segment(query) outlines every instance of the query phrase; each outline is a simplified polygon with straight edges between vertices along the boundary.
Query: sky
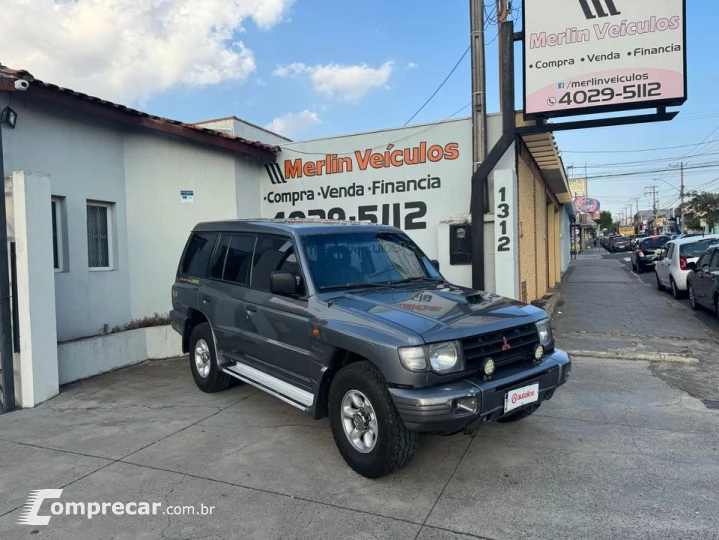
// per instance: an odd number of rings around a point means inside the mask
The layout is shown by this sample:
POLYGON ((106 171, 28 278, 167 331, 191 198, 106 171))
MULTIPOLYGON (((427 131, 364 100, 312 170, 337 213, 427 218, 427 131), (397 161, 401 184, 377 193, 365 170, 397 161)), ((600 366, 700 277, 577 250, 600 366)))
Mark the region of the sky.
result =
MULTIPOLYGON (((469 44, 469 17, 467 0, 407 0, 350 2, 323 0, 3 0, 0 12, 0 63, 29 71, 37 78, 173 119, 194 122, 233 115, 299 140, 403 126, 418 110, 464 54, 469 44)), ((651 197, 644 195, 648 186, 657 185, 659 207, 678 204, 679 169, 671 165, 688 162, 685 179, 688 189, 696 186, 719 192, 719 146, 719 106, 716 102, 719 67, 716 22, 719 18, 719 1, 688 0, 688 99, 673 122, 561 132, 555 137, 570 175, 583 176, 586 164, 590 195, 599 199, 603 208, 616 213, 631 204, 645 211, 651 207, 651 197)), ((471 98, 470 59, 468 53, 433 100, 411 120, 415 124, 469 115, 471 98)), ((499 110, 496 27, 489 19, 486 32, 488 110, 499 110)), ((517 106, 521 108, 521 47, 517 45, 517 106)), ((512 14, 521 28, 519 9, 512 14)))

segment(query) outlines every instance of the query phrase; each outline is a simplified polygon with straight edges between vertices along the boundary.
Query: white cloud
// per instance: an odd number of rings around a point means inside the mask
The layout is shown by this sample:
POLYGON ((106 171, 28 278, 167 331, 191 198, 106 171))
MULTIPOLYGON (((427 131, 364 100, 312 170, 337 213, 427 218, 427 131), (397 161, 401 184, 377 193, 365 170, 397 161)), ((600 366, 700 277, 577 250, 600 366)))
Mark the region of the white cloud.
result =
POLYGON ((125 103, 142 102, 151 96, 179 84, 198 87, 230 80, 244 82, 256 67, 253 51, 232 36, 243 31, 248 19, 262 29, 268 29, 285 19, 294 0, 107 0, 97 1, 3 0, 0 12, 0 48, 3 64, 18 69, 26 69, 40 79, 106 99, 125 103))
POLYGON ((303 63, 294 63, 287 66, 280 66, 274 71, 273 75, 284 78, 291 77, 308 77, 315 90, 329 97, 336 98, 341 101, 357 103, 372 89, 382 87, 386 85, 392 73, 394 62, 386 62, 377 68, 371 68, 367 64, 353 65, 331 64, 310 66, 303 63))
POLYGON ((418 63, 410 62, 406 65, 405 70, 415 69, 419 67, 418 63))
POLYGON ((305 131, 321 123, 321 121, 316 113, 305 109, 298 113, 290 113, 273 119, 265 128, 279 134, 290 138, 303 131, 305 131))

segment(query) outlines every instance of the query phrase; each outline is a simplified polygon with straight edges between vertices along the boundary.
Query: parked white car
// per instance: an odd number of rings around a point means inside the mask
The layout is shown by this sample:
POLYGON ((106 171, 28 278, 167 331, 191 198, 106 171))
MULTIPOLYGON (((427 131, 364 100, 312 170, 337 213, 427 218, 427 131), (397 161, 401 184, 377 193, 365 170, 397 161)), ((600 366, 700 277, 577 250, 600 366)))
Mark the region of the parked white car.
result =
POLYGON ((690 272, 686 265, 691 262, 696 263, 700 256, 712 245, 719 243, 719 234, 680 238, 667 243, 664 253, 661 259, 657 261, 655 268, 657 287, 660 291, 669 289, 675 299, 683 297, 687 290, 687 276, 690 272))

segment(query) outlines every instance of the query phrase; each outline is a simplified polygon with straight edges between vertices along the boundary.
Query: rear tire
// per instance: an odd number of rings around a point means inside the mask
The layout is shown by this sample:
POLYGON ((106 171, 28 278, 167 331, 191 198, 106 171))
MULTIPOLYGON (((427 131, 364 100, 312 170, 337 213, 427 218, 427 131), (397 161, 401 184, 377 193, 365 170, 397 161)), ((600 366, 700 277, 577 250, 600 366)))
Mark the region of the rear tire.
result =
POLYGON ((213 335, 209 323, 201 323, 195 326, 191 334, 189 354, 192 373, 197 386, 204 392, 211 393, 227 389, 232 383, 232 377, 221 371, 218 365, 213 335))
POLYGON ((675 299, 681 299, 682 295, 681 291, 677 288, 675 281, 671 277, 670 279, 670 288, 672 296, 675 299))
POLYGON ((501 423, 510 423, 519 421, 528 417, 532 415, 539 408, 541 404, 536 404, 529 407, 514 413, 511 413, 496 420, 501 423))
POLYGON ((719 317, 719 293, 716 293, 714 297, 714 310, 715 316, 719 317))
POLYGON ((330 425, 337 448, 348 465, 357 473, 368 478, 378 478, 387 475, 405 466, 416 452, 418 445, 418 433, 407 430, 389 394, 385 380, 380 371, 368 361, 361 361, 346 366, 337 373, 331 383, 328 400, 330 425), (359 433, 371 431, 371 436, 367 440, 362 435, 355 437, 355 443, 350 440, 352 433, 358 433, 354 419, 361 425, 359 433))
POLYGON ((660 291, 664 291, 667 289, 666 288, 661 282, 657 272, 655 270, 655 274, 657 286, 657 290, 660 291))

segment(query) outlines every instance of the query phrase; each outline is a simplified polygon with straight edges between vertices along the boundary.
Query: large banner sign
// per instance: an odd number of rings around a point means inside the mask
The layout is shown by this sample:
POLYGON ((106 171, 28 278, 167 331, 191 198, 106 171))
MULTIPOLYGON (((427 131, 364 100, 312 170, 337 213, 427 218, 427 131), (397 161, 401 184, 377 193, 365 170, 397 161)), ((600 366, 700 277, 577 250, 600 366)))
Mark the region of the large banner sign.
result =
POLYGON ((593 214, 600 211, 600 203, 597 199, 585 197, 578 197, 573 200, 573 207, 576 213, 586 213, 593 214))
POLYGON ((307 218, 364 221, 394 226, 406 231, 430 257, 437 257, 437 225, 443 220, 469 212, 471 188, 468 180, 472 173, 471 120, 460 120, 424 127, 416 127, 283 145, 277 163, 266 166, 267 173, 262 183, 262 216, 268 218, 307 218))
POLYGON ((524 0, 524 31, 525 115, 530 116, 558 116, 682 104, 686 98, 686 65, 685 0, 524 0))

